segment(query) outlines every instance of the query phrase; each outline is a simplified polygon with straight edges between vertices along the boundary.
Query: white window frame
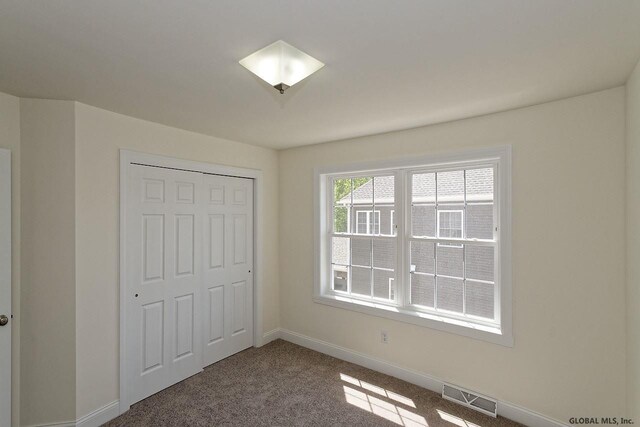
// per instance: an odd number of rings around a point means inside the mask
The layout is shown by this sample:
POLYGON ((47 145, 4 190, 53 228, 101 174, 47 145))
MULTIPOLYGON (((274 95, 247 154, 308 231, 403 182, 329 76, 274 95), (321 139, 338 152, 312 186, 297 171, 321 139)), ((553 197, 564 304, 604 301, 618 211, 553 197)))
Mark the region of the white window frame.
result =
MULTIPOLYGON (((473 149, 452 153, 403 159, 329 166, 315 169, 315 261, 314 302, 445 331, 510 347, 513 346, 512 315, 511 228, 511 145, 491 148, 473 149), (494 166, 494 235, 497 254, 495 260, 495 293, 496 315, 494 321, 476 320, 448 314, 424 311, 409 304, 407 292, 410 276, 409 243, 411 239, 409 227, 410 213, 408 198, 410 194, 410 174, 428 171, 439 171, 488 166, 494 166), (329 180, 336 177, 348 177, 389 175, 391 171, 395 177, 396 198, 394 209, 397 220, 398 257, 395 282, 396 302, 354 298, 332 290, 330 223, 333 213, 333 192, 329 180)), ((452 239, 451 244, 458 244, 460 239, 452 239)), ((482 245, 481 240, 474 240, 482 245)))

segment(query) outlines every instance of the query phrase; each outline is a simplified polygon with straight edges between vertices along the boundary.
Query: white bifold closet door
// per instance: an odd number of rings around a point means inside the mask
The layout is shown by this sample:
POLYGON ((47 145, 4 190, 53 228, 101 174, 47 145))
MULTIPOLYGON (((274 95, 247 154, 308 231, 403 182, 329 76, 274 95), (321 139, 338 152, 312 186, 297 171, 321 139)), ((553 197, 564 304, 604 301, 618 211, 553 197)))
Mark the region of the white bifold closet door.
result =
POLYGON ((253 345, 253 283, 251 279, 253 238, 252 180, 203 175, 199 173, 130 164, 126 216, 126 276, 127 280, 126 313, 127 318, 126 355, 129 375, 131 404, 201 371, 203 367, 253 345))
POLYGON ((253 180, 211 175, 204 175, 206 210, 204 242, 205 265, 204 269, 205 293, 203 301, 205 324, 204 366, 208 365, 249 347, 253 344, 253 193, 253 180))
POLYGON ((202 188, 202 174, 143 166, 131 165, 129 169, 129 194, 127 206, 127 276, 128 280, 127 313, 127 353, 135 369, 131 394, 134 403, 202 370, 201 345, 201 285, 203 276, 201 266, 202 228, 197 197, 202 188))

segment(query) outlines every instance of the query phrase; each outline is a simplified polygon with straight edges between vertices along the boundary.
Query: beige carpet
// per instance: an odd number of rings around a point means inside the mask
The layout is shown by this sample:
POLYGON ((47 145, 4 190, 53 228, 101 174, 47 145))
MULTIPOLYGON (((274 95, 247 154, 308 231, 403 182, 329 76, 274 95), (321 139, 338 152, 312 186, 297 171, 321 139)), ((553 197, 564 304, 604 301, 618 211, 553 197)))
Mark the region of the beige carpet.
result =
POLYGON ((202 372, 136 404, 126 413, 108 423, 108 426, 309 426, 459 426, 463 427, 486 426, 518 426, 518 424, 502 418, 495 419, 442 399, 438 394, 400 380, 281 340, 277 340, 259 349, 251 348, 208 367, 202 372))

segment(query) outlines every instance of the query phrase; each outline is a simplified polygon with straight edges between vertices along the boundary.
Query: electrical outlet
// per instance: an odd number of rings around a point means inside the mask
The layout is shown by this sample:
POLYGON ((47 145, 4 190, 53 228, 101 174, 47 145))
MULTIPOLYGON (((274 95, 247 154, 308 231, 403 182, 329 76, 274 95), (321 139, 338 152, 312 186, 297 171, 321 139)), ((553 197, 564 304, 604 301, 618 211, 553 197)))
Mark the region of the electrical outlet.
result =
POLYGON ((386 331, 382 331, 381 334, 381 342, 385 344, 387 344, 389 341, 388 333, 386 331))

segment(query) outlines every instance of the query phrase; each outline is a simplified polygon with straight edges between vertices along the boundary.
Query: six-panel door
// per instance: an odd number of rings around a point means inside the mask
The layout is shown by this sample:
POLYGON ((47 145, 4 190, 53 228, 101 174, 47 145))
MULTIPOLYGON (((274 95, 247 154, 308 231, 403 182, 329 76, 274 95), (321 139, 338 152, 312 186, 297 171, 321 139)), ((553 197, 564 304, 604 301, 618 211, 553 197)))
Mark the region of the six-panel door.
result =
POLYGON ((202 186, 202 174, 131 165, 130 170, 130 179, 127 220, 128 311, 127 352, 134 360, 132 364, 136 368, 131 373, 133 402, 140 400, 198 372, 202 369, 201 348, 201 294, 202 274, 201 263, 202 241, 201 206, 199 198, 202 186))
POLYGON ((210 175, 204 175, 204 196, 206 208, 204 242, 204 293, 203 304, 205 320, 204 325, 204 366, 208 365, 249 347, 253 344, 253 294, 252 277, 253 263, 253 180, 210 175))

